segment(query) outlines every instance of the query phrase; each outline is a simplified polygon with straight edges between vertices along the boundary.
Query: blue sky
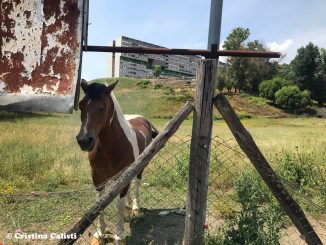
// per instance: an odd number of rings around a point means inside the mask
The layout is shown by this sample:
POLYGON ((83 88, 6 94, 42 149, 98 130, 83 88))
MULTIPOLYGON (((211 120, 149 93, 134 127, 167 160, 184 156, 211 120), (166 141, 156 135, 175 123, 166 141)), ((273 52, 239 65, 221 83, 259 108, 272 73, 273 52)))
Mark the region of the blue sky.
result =
MULTIPOLYGON (((149 42, 170 48, 207 48, 210 5, 211 0, 94 0, 90 0, 90 12, 88 40, 89 45, 106 45, 111 41, 122 35, 149 42)), ((294 58, 297 49, 311 41, 320 47, 326 48, 326 0, 320 0, 228 0, 224 0, 223 8, 221 44, 231 30, 237 27, 249 28, 251 32, 249 40, 260 40, 273 51, 280 51, 287 55, 281 62, 289 62, 294 58)), ((108 67, 107 61, 108 53, 102 53, 84 52, 83 59, 82 77, 88 80, 107 76, 108 67)))

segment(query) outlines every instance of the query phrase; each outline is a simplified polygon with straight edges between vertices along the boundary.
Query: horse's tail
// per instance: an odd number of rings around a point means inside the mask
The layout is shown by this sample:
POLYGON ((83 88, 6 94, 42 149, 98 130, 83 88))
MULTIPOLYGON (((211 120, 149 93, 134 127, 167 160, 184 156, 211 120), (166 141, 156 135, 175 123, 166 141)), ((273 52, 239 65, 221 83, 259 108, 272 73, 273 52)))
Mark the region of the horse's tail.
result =
POLYGON ((152 139, 154 139, 159 133, 159 132, 153 125, 152 123, 151 125, 152 139))

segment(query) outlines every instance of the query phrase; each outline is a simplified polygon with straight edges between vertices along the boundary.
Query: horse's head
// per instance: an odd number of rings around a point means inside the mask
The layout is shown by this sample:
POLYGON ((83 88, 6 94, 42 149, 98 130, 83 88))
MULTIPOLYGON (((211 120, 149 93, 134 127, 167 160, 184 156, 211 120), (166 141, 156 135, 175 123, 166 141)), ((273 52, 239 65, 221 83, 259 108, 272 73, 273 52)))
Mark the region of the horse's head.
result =
POLYGON ((83 151, 92 151, 96 142, 99 133, 104 127, 110 123, 110 119, 114 116, 114 105, 110 94, 115 87, 118 81, 110 85, 106 86, 102 84, 97 83, 89 84, 84 80, 82 80, 81 85, 82 90, 84 91, 85 95, 79 104, 79 108, 81 111, 81 122, 82 122, 80 130, 76 138, 78 143, 83 151))

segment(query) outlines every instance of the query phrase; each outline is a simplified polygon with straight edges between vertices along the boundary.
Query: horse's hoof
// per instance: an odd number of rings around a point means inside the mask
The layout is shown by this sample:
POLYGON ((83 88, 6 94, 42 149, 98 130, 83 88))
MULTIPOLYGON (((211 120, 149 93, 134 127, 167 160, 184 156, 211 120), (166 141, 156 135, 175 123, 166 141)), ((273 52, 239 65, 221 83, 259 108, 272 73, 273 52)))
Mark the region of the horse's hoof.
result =
POLYGON ((114 236, 114 240, 113 244, 116 245, 126 245, 126 240, 124 238, 120 238, 120 237, 116 235, 114 236))
POLYGON ((91 243, 89 244, 94 245, 104 245, 105 243, 104 244, 103 239, 95 237, 93 237, 91 243))
POLYGON ((126 245, 126 241, 124 240, 115 240, 114 243, 114 245, 126 245))
POLYGON ((132 215, 137 217, 138 216, 140 215, 140 209, 132 209, 132 215))

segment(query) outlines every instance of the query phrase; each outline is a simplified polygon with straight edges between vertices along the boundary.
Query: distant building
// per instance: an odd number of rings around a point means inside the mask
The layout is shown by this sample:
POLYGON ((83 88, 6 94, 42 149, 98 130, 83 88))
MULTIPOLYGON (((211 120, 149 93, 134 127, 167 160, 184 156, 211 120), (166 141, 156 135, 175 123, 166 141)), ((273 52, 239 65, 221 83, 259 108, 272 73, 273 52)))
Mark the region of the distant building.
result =
MULTIPOLYGON (((114 53, 109 53, 109 77, 153 77, 153 69, 156 65, 160 65, 162 69, 162 75, 165 76, 189 77, 193 77, 196 75, 196 71, 197 61, 202 58, 199 56, 164 55, 146 54, 114 53)), ((115 40, 110 44, 114 46, 125 47, 136 47, 159 48, 163 48, 163 47, 145 42, 130 38, 122 36, 115 40)))

